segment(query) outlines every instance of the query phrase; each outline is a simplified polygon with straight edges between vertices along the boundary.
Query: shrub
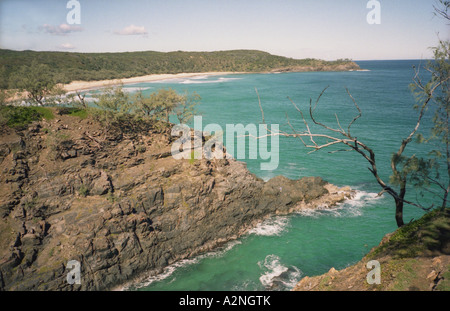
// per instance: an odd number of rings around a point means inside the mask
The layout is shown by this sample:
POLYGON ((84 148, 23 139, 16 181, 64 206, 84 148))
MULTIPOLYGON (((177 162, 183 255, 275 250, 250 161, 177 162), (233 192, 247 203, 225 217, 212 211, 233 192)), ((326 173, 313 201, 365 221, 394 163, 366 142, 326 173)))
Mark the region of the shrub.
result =
POLYGON ((12 128, 21 129, 33 122, 41 120, 44 116, 44 112, 48 117, 49 115, 47 109, 43 108, 44 110, 40 109, 36 109, 39 107, 22 107, 8 106, 0 107, 0 122, 12 128))

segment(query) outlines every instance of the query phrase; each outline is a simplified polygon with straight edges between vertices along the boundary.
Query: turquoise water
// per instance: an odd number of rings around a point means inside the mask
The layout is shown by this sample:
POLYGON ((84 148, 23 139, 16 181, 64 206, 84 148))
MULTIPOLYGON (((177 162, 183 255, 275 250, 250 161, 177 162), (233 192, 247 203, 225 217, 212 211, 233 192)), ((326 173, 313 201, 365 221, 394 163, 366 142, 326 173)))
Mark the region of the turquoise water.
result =
MULTIPOLYGON (((338 186, 350 186, 358 191, 355 198, 332 209, 272 218, 262 224, 243 237, 226 245, 222 249, 174 264, 166 268, 163 273, 130 288, 134 290, 290 290, 302 277, 322 274, 332 267, 342 269, 358 261, 389 232, 396 230, 393 201, 389 196, 376 197, 380 189, 368 169, 368 165, 361 156, 353 152, 340 152, 331 154, 324 150, 310 154, 300 141, 292 138, 280 138, 279 165, 275 171, 264 171, 260 169, 261 160, 246 160, 249 170, 265 180, 280 174, 294 179, 306 176, 319 176, 338 186)), ((260 96, 267 124, 280 124, 281 129, 289 131, 286 119, 286 112, 292 124, 298 129, 303 130, 303 123, 288 97, 307 113, 310 98, 315 99, 325 87, 329 86, 317 107, 317 118, 331 126, 336 127, 336 112, 343 127, 357 114, 355 108, 345 89, 348 88, 362 110, 362 117, 354 124, 352 133, 375 150, 382 178, 387 181, 390 174, 389 161, 391 155, 415 125, 417 114, 412 108, 415 102, 408 86, 412 81, 414 73, 412 65, 420 66, 420 61, 374 61, 358 62, 366 71, 228 75, 171 80, 154 83, 143 83, 125 86, 130 92, 139 89, 149 93, 168 86, 180 92, 196 92, 203 98, 198 109, 203 118, 203 126, 209 123, 216 123, 225 128, 226 124, 258 124, 262 121, 255 87, 260 96)), ((424 214, 419 208, 406 206, 404 216, 405 223, 424 214)), ((409 145, 406 153, 426 154, 426 146, 409 145)), ((415 200, 415 190, 410 188, 410 199, 415 200)), ((431 202, 433 198, 425 198, 425 202, 431 202)))

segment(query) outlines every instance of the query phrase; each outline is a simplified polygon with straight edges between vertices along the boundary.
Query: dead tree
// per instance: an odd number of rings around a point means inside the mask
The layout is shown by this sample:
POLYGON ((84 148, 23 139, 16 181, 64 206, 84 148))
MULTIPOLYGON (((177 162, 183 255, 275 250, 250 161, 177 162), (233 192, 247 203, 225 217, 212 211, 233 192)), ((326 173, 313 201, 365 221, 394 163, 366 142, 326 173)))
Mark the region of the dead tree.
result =
MULTIPOLYGON (((286 113, 287 122, 292 131, 291 133, 282 131, 275 133, 267 128, 268 136, 272 135, 299 138, 305 147, 311 149, 310 153, 337 145, 344 145, 349 148, 345 150, 338 150, 332 152, 345 151, 354 151, 361 155, 370 165, 368 168, 382 189, 379 195, 386 193, 390 195, 395 201, 395 218, 398 227, 404 226, 403 213, 404 204, 412 205, 429 211, 432 207, 425 207, 419 204, 406 199, 406 195, 407 175, 398 166, 398 159, 400 158, 418 130, 427 107, 438 85, 436 85, 428 91, 426 99, 420 107, 418 118, 415 126, 406 139, 403 139, 397 152, 392 156, 390 164, 393 174, 398 181, 399 189, 397 190, 382 179, 377 168, 376 155, 373 149, 351 134, 351 128, 354 124, 362 115, 362 111, 347 88, 346 90, 354 105, 357 113, 349 123, 346 129, 343 128, 336 113, 335 116, 337 123, 337 127, 331 127, 321 122, 315 117, 314 113, 319 103, 320 99, 327 89, 327 87, 322 91, 314 104, 310 98, 309 107, 309 115, 312 122, 326 130, 327 134, 313 133, 306 119, 302 110, 289 98, 292 104, 298 112, 305 127, 301 132, 295 129, 292 125, 286 113)), ((262 123, 265 124, 264 113, 258 91, 256 91, 262 116, 262 123)))

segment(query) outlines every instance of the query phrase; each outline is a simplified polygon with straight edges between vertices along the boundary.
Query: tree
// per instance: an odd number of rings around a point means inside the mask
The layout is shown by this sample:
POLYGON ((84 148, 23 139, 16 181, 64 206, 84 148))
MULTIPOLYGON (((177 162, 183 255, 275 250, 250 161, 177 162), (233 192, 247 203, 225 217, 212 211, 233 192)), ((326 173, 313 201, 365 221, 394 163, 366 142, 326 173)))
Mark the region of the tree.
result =
MULTIPOLYGON (((431 149, 427 158, 417 158, 404 164, 410 171, 410 182, 423 191, 431 192, 435 197, 442 199, 441 210, 445 209, 447 205, 448 197, 450 190, 450 165, 449 132, 450 96, 449 80, 450 78, 450 41, 439 40, 439 45, 433 48, 434 57, 433 61, 428 62, 424 69, 432 75, 427 83, 423 83, 419 75, 420 69, 416 70, 416 74, 411 88, 420 104, 425 99, 429 97, 431 90, 438 88, 438 92, 432 97, 434 112, 430 134, 419 133, 417 139, 419 143, 424 143, 429 145, 431 149), (441 165, 446 169, 446 174, 442 174, 441 165)), ((437 5, 434 6, 435 15, 443 18, 449 21, 450 17, 448 13, 450 9, 450 1, 439 0, 437 5)))
POLYGON ((52 95, 55 89, 56 83, 54 79, 49 66, 45 64, 40 64, 34 60, 30 66, 23 66, 16 72, 12 74, 9 81, 10 83, 10 88, 15 89, 19 92, 26 92, 29 99, 35 104, 40 105, 44 105, 44 98, 47 96, 52 95))
POLYGON ((195 108, 199 103, 201 99, 201 98, 198 94, 194 92, 192 95, 186 94, 182 96, 182 99, 179 104, 175 109, 175 113, 180 124, 185 124, 189 122, 197 112, 195 108))
MULTIPOLYGON (((313 123, 326 130, 326 134, 312 132, 302 110, 291 100, 292 104, 299 113, 302 120, 305 126, 305 130, 300 132, 293 127, 288 117, 287 118, 288 123, 293 133, 283 132, 275 133, 268 129, 269 135, 276 135, 299 138, 306 148, 310 148, 314 152, 337 145, 345 145, 350 149, 334 151, 336 152, 352 150, 361 155, 370 165, 369 170, 383 190, 378 194, 387 193, 394 199, 395 205, 395 217, 398 228, 403 226, 403 209, 405 203, 427 210, 431 210, 431 207, 425 207, 415 202, 405 199, 408 179, 411 174, 425 174, 425 170, 424 166, 417 166, 417 158, 414 156, 408 157, 404 156, 404 152, 408 144, 412 141, 420 126, 424 115, 430 103, 435 98, 435 93, 440 87, 445 88, 449 78, 448 75, 440 80, 436 80, 423 88, 423 96, 421 104, 417 107, 419 111, 415 127, 414 127, 406 138, 402 140, 398 149, 391 157, 390 164, 392 170, 391 183, 385 182, 379 173, 376 160, 376 155, 372 148, 351 134, 351 129, 355 122, 362 116, 362 112, 355 100, 347 88, 347 92, 352 101, 357 111, 345 130, 341 125, 339 118, 335 113, 337 127, 331 127, 319 121, 314 114, 320 100, 327 88, 324 89, 318 97, 314 105, 311 98, 309 105, 309 116, 313 123), (412 171, 413 163, 416 163, 416 170, 412 171)), ((265 124, 264 113, 258 94, 259 104, 264 124, 265 124)))
POLYGON ((4 66, 0 66, 0 107, 3 105, 5 105, 10 95, 7 89, 7 85, 5 77, 6 75, 6 71, 4 66))
MULTIPOLYGON (((175 115, 180 122, 187 122, 194 115, 195 111, 194 107, 199 103, 200 97, 195 92, 192 96, 187 93, 182 96, 172 89, 161 89, 147 96, 141 91, 131 96, 124 91, 122 85, 110 88, 106 88, 99 94, 92 96, 96 99, 95 103, 99 109, 92 110, 97 119, 109 127, 115 124, 121 123, 123 125, 132 118, 151 120, 156 123, 166 126, 169 122, 170 115, 175 115)), ((75 94, 70 96, 69 102, 72 106, 81 107, 83 110, 88 108, 83 95, 77 92, 78 100, 75 98, 75 94)))
POLYGON ((450 20, 450 18, 448 12, 450 9, 450 1, 443 0, 439 0, 437 5, 434 5, 435 15, 439 17, 443 17, 445 19, 450 20))
MULTIPOLYGON (((398 227, 404 226, 403 213, 404 204, 412 205, 428 211, 432 209, 433 205, 428 207, 405 199, 408 181, 421 188, 431 192, 428 186, 434 185, 442 190, 442 209, 446 206, 450 189, 450 155, 448 139, 449 129, 449 76, 449 41, 440 41, 439 47, 434 48, 435 59, 426 68, 431 74, 431 79, 427 84, 423 84, 417 70, 414 79, 413 89, 419 100, 415 108, 419 111, 415 127, 411 131, 409 135, 401 142, 397 152, 393 153, 390 162, 392 173, 390 177, 390 183, 385 182, 381 177, 377 168, 375 152, 367 145, 351 134, 351 127, 362 115, 362 111, 348 90, 346 90, 358 112, 349 123, 346 130, 342 126, 336 113, 337 127, 331 127, 321 122, 315 118, 314 114, 321 97, 327 88, 319 95, 314 105, 310 98, 309 115, 313 123, 326 130, 327 134, 313 133, 301 109, 291 100, 293 105, 299 113, 306 129, 300 132, 295 129, 287 117, 288 124, 291 128, 293 133, 282 132, 274 133, 266 128, 270 135, 276 135, 299 138, 306 147, 312 149, 312 152, 338 145, 346 145, 349 149, 336 151, 354 151, 361 155, 370 165, 369 170, 383 190, 378 194, 387 193, 395 200, 395 218, 398 227), (433 105, 436 110, 433 120, 432 132, 427 141, 437 141, 439 148, 430 151, 431 158, 420 158, 413 155, 408 157, 404 155, 405 149, 415 136, 430 105, 433 105), (440 179, 439 168, 439 162, 442 158, 446 162, 447 172, 447 178, 440 179)), ((450 1, 440 0, 441 8, 435 7, 436 15, 440 15, 449 20, 448 12, 450 5, 450 1)), ((264 114, 258 94, 259 104, 264 125, 264 114)), ((422 135, 417 135, 419 141, 425 141, 422 135)))
POLYGON ((94 110, 94 114, 99 121, 103 123, 109 128, 114 124, 120 122, 123 116, 128 113, 129 105, 129 95, 124 92, 122 86, 118 86, 114 87, 109 87, 102 90, 100 94, 97 94, 93 96, 96 100, 95 103, 100 109, 94 110))
MULTIPOLYGON (((413 161, 405 162, 404 166, 410 170, 410 179, 413 184, 423 190, 431 193, 442 200, 441 208, 445 209, 447 205, 448 197, 450 190, 450 165, 449 132, 450 96, 449 84, 450 70, 450 42, 441 40, 438 47, 434 47, 434 60, 428 63, 425 68, 431 75, 430 79, 425 85, 419 76, 419 70, 417 70, 414 82, 411 87, 419 102, 422 102, 424 98, 428 98, 430 91, 437 86, 439 91, 433 98, 434 115, 433 115, 431 131, 429 135, 419 133, 418 138, 418 142, 430 145, 430 151, 427 158, 417 158, 413 161), (447 174, 441 175, 441 169, 442 164, 447 170, 447 174)), ((447 2, 448 7, 450 2, 447 2)))
POLYGON ((161 119, 169 123, 169 116, 179 104, 182 100, 182 96, 178 94, 172 89, 161 89, 157 92, 151 94, 150 99, 151 107, 153 110, 153 114, 157 119, 161 119))
POLYGON ((392 158, 390 163, 393 172, 399 179, 399 189, 397 190, 391 185, 384 181, 379 173, 376 160, 376 155, 372 148, 351 134, 351 126, 363 115, 361 110, 348 90, 347 91, 358 113, 353 118, 349 123, 346 130, 342 126, 336 114, 337 127, 331 127, 317 120, 314 114, 321 97, 325 92, 327 88, 325 88, 317 99, 314 105, 310 99, 309 111, 309 115, 313 123, 321 127, 329 133, 325 134, 312 133, 308 122, 304 116, 303 111, 291 100, 292 103, 302 118, 306 131, 300 132, 294 128, 288 118, 288 124, 291 128, 293 133, 282 132, 278 133, 271 133, 271 135, 280 135, 288 137, 295 137, 300 139, 306 148, 310 148, 314 152, 337 145, 346 145, 349 149, 343 150, 338 150, 335 152, 352 150, 361 155, 370 165, 369 170, 375 178, 382 189, 379 195, 383 193, 387 193, 392 196, 395 202, 395 217, 398 228, 404 225, 403 218, 403 209, 404 203, 411 204, 417 206, 419 205, 405 199, 406 191, 406 179, 405 172, 398 168, 397 158, 401 157, 406 147, 411 141, 419 126, 425 111, 426 106, 422 107, 415 127, 407 138, 402 141, 398 150, 392 158))
POLYGON ((141 92, 136 93, 133 99, 133 102, 130 108, 131 112, 132 113, 139 117, 149 118, 155 120, 169 122, 169 117, 171 114, 175 114, 181 123, 187 122, 192 117, 195 112, 194 106, 198 104, 200 97, 195 93, 192 95, 187 94, 181 95, 172 89, 161 89, 147 97, 141 92))
POLYGON ((75 93, 68 94, 67 96, 67 100, 68 102, 72 107, 84 110, 86 110, 89 108, 88 104, 85 99, 86 95, 86 93, 82 94, 81 92, 77 90, 75 93))

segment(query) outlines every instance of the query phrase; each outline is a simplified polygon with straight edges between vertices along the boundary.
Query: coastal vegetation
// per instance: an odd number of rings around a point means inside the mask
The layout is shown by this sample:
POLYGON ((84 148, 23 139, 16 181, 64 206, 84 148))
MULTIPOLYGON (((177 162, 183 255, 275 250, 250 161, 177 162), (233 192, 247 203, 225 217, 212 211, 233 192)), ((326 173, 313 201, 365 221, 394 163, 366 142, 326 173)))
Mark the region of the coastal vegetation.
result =
MULTIPOLYGON (((280 176, 266 182, 248 171, 244 163, 231 159, 212 161, 205 158, 177 160, 171 157, 172 137, 168 126, 156 126, 166 120, 140 119, 129 114, 122 114, 127 123, 111 123, 109 128, 97 120, 93 112, 82 118, 72 114, 84 111, 73 107, 6 107, 18 112, 37 109, 51 112, 52 116, 36 115, 37 120, 19 128, 2 127, 0 138, 0 194, 0 290, 106 290, 121 286, 149 273, 159 273, 170 264, 207 252, 239 237, 265 219, 275 214, 288 214, 297 209, 312 209, 324 205, 333 206, 351 196, 351 191, 330 185, 320 177, 306 177, 296 180, 280 176), (66 263, 75 259, 81 264, 82 284, 68 284, 66 263)), ((108 93, 114 96, 121 93, 119 89, 108 93)))
POLYGON ((50 109, 43 107, 27 107, 5 106, 0 106, 0 126, 3 127, 7 126, 11 128, 20 129, 25 127, 31 123, 35 121, 39 121, 43 119, 50 120, 54 118, 52 111, 50 109))
POLYGON ((172 89, 161 89, 147 96, 141 90, 132 95, 125 92, 121 86, 117 86, 104 89, 101 94, 94 95, 94 107, 85 106, 84 101, 80 106, 80 101, 72 102, 68 100, 67 104, 72 107, 78 107, 78 111, 84 111, 92 114, 97 121, 109 128, 113 125, 124 128, 129 124, 129 120, 139 120, 150 121, 159 127, 166 127, 170 124, 169 121, 170 116, 175 116, 181 124, 188 122, 195 114, 195 106, 199 104, 201 99, 199 95, 195 93, 191 94, 187 93, 181 95, 172 89))
MULTIPOLYGON (((329 70, 353 67, 349 59, 327 62, 313 59, 295 60, 257 51, 98 53, 94 54, 0 50, 0 128, 2 132, 0 143, 0 170, 4 173, 0 182, 0 217, 6 220, 0 223, 0 290, 101 290, 124 284, 145 272, 159 273, 170 264, 205 252, 241 235, 256 224, 274 214, 288 214, 297 210, 337 204, 351 197, 351 190, 338 189, 316 176, 293 180, 280 176, 264 181, 249 172, 241 162, 225 159, 214 161, 195 159, 193 151, 189 160, 178 162, 169 156, 173 137, 169 136, 170 116, 185 124, 194 115, 201 98, 196 94, 180 94, 171 89, 162 89, 148 96, 141 92, 131 95, 120 86, 105 88, 94 96, 94 103, 89 103, 81 92, 66 94, 59 84, 79 80, 103 80, 162 73, 221 71, 251 72, 272 71, 329 70), (82 263, 84 283, 80 286, 67 283, 67 261, 73 259, 82 263), (7 98, 21 93, 26 95, 29 106, 11 105, 7 98)), ((401 141, 390 159, 392 174, 387 183, 378 173, 374 150, 355 136, 350 129, 361 117, 361 109, 348 91, 357 112, 345 130, 336 114, 337 125, 333 128, 321 122, 314 114, 323 92, 314 103, 310 100, 309 115, 313 123, 329 134, 312 132, 302 110, 292 101, 307 129, 302 132, 296 130, 287 120, 294 133, 280 133, 285 136, 300 138, 306 147, 316 151, 339 145, 347 147, 331 152, 355 151, 369 162, 369 169, 382 189, 394 199, 398 229, 367 255, 355 270, 335 271, 316 279, 305 277, 301 284, 307 287, 317 283, 316 289, 402 290, 407 289, 449 290, 449 213, 447 200, 450 187, 450 153, 448 141, 449 93, 449 42, 442 41, 434 50, 435 60, 425 67, 432 77, 425 83, 417 71, 412 88, 417 97, 417 121, 407 137, 401 141), (439 207, 418 220, 408 224, 403 223, 403 205, 410 204, 428 211, 434 208, 406 199, 407 184, 432 193, 440 200, 439 207), (383 286, 368 286, 365 259, 377 259, 383 264, 383 286), (406 147, 414 141, 431 145, 430 152, 426 158, 405 154, 406 147), (419 132, 428 109, 434 111, 430 133, 419 132), (447 169, 448 175, 442 174, 443 164, 447 169)))
MULTIPOLYGON (((343 145, 347 149, 339 149, 331 151, 331 153, 347 151, 353 151, 361 155, 369 164, 368 168, 381 188, 379 195, 387 193, 395 200, 395 219, 398 227, 402 227, 404 223, 403 216, 404 205, 407 204, 428 211, 436 207, 434 203, 422 203, 418 199, 414 201, 406 197, 408 183, 417 188, 419 193, 428 192, 440 201, 437 206, 441 209, 446 209, 450 187, 450 160, 449 135, 450 93, 449 89, 450 71, 450 42, 440 40, 438 46, 434 48, 434 60, 430 62, 423 68, 431 74, 428 81, 424 82, 419 70, 415 69, 414 81, 410 86, 417 99, 417 103, 414 107, 418 112, 417 121, 407 137, 400 142, 397 150, 393 152, 389 163, 392 173, 388 181, 384 180, 378 169, 375 151, 371 146, 356 137, 352 132, 352 127, 362 116, 362 111, 348 89, 347 92, 355 107, 355 114, 345 128, 341 124, 339 117, 335 113, 336 123, 335 127, 325 124, 316 118, 315 112, 320 100, 327 88, 320 93, 314 103, 311 98, 308 109, 310 120, 306 119, 302 110, 291 100, 292 104, 299 114, 304 127, 303 131, 294 127, 288 118, 287 122, 293 132, 271 133, 287 137, 299 138, 305 147, 315 152, 321 150, 343 145), (415 140, 420 143, 428 143, 431 150, 426 157, 405 154, 406 147, 415 140), (430 134, 419 133, 419 129, 424 121, 424 117, 428 110, 435 111, 432 120, 432 129, 430 134), (308 121, 318 128, 312 131, 308 121), (443 165, 446 169, 446 174, 441 173, 443 165)), ((264 124, 264 112, 260 103, 260 107, 264 124)))
MULTIPOLYGON (((292 71, 309 71, 355 69, 360 68, 348 58, 331 62, 313 59, 304 59, 300 60, 278 56, 256 50, 243 50, 208 52, 185 52, 179 51, 166 53, 149 51, 145 52, 113 53, 74 53, 52 52, 16 51, 0 49, 0 105, 16 105, 24 100, 34 106, 66 106, 77 108, 78 113, 84 114, 91 113, 100 121, 108 125, 125 121, 124 117, 150 118, 156 120, 168 121, 171 114, 181 123, 186 123, 196 112, 195 107, 200 101, 199 94, 178 94, 172 90, 161 90, 147 97, 138 91, 133 97, 125 93, 121 86, 105 88, 102 93, 95 96, 94 107, 88 105, 83 94, 79 91, 67 94, 61 85, 79 80, 88 81, 125 78, 153 74, 174 74, 178 73, 222 71, 231 72, 292 71)), ((10 120, 13 108, 1 110, 1 120, 10 120)), ((30 114, 24 114, 26 123, 30 114)), ((14 125, 16 121, 6 121, 14 125)))
POLYGON ((293 71, 297 70, 306 71, 339 70, 340 66, 346 66, 350 69, 359 69, 357 65, 349 59, 342 59, 335 61, 327 61, 315 59, 296 59, 273 55, 266 52, 254 50, 239 50, 208 52, 186 52, 182 51, 166 52, 145 51, 141 52, 109 53, 85 53, 57 52, 17 51, 0 49, 0 89, 17 88, 21 86, 20 82, 15 79, 16 73, 25 72, 36 66, 46 66, 42 83, 47 81, 47 76, 51 76, 56 83, 68 84, 72 81, 89 81, 127 78, 155 74, 169 74, 201 72, 255 72, 278 71, 293 71))
POLYGON ((147 96, 141 90, 132 95, 125 92, 121 86, 117 86, 103 89, 101 93, 94 95, 94 101, 92 105, 88 105, 82 95, 68 96, 59 100, 59 105, 55 105, 54 98, 43 106, 26 106, 6 105, 0 106, 0 125, 20 130, 35 121, 54 119, 54 115, 51 108, 55 108, 59 115, 66 115, 77 116, 83 119, 90 116, 108 129, 114 129, 123 131, 131 127, 135 127, 138 121, 151 122, 155 127, 164 128, 170 127, 169 117, 173 116, 181 123, 187 123, 196 113, 195 107, 200 103, 201 97, 195 93, 191 94, 187 93, 181 95, 172 89, 161 89, 147 96))
POLYGON ((295 287, 293 291, 433 291, 450 291, 450 209, 446 208, 433 211, 385 236, 379 245, 375 247, 359 262, 342 270, 331 268, 329 272, 319 276, 303 278, 295 287), (369 284, 366 280, 368 271, 367 264, 373 260, 377 260, 381 265, 380 284, 369 284))

